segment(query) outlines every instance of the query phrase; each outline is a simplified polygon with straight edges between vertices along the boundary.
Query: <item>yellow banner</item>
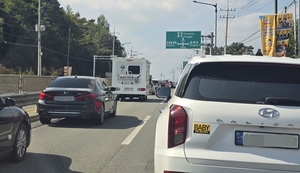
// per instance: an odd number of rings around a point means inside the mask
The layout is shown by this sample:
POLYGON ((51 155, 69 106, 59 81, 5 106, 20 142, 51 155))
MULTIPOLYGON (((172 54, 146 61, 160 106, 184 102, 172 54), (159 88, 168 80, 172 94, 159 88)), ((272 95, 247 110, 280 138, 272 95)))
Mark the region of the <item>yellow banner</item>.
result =
POLYGON ((276 40, 277 40, 276 49, 276 56, 281 57, 282 57, 286 56, 286 52, 289 41, 289 37, 294 25, 293 18, 293 14, 291 13, 285 13, 283 14, 278 14, 277 21, 276 40))
POLYGON ((269 56, 273 56, 275 55, 276 45, 275 41, 276 39, 275 28, 276 24, 275 23, 275 16, 273 15, 267 15, 263 16, 259 16, 260 20, 261 41, 262 45, 262 51, 263 55, 269 56))

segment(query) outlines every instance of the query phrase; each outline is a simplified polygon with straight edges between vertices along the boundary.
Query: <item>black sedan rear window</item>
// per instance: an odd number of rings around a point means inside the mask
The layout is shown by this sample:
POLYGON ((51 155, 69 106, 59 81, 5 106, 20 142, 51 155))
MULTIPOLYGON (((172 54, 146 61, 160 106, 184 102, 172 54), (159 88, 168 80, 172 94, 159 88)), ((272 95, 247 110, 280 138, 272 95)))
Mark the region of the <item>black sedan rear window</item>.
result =
POLYGON ((217 101, 247 103, 263 103, 268 98, 300 99, 300 66, 283 64, 253 63, 237 63, 222 62, 218 63, 203 63, 195 67, 191 72, 187 80, 185 88, 183 92, 183 97, 196 100, 217 101))
POLYGON ((85 78, 57 78, 56 80, 51 83, 48 87, 52 87, 69 88, 94 88, 95 84, 95 81, 93 79, 85 78))

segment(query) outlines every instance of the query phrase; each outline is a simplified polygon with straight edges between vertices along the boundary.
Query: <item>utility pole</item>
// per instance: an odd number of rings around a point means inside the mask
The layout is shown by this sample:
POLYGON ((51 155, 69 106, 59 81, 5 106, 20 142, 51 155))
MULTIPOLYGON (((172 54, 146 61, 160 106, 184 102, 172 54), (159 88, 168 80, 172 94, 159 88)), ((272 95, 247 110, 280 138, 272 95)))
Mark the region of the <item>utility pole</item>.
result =
POLYGON ((41 60, 41 0, 39 0, 38 3, 38 23, 37 27, 38 37, 38 60, 37 75, 40 76, 41 76, 41 63, 42 65, 41 60))
POLYGON ((170 73, 172 73, 172 77, 173 81, 172 79, 173 83, 175 79, 174 80, 175 76, 175 70, 174 67, 170 73))
POLYGON ((228 32, 228 19, 231 18, 235 18, 235 16, 229 16, 229 11, 235 11, 235 9, 229 9, 229 0, 227 2, 227 8, 226 10, 220 9, 222 11, 226 11, 226 16, 219 16, 222 18, 226 18, 226 22, 225 35, 225 39, 224 52, 224 56, 226 53, 227 44, 228 32))
MULTIPOLYGON (((300 25, 299 27, 300 21, 300 17, 298 17, 298 30, 297 28, 298 34, 298 55, 300 55, 300 25)), ((300 15, 300 5, 298 8, 299 12, 298 10, 298 15, 300 15)), ((300 1, 298 1, 299 5, 300 3, 299 4, 300 1)), ((296 22, 297 21, 293 22, 296 23, 296 22)))
POLYGON ((114 26, 113 39, 113 43, 112 54, 114 57, 114 53, 115 41, 115 28, 114 26))
POLYGON ((71 31, 71 27, 69 24, 69 29, 68 42, 68 48, 67 61, 67 75, 69 75, 69 61, 70 47, 70 35, 71 31))
MULTIPOLYGON (((296 9, 297 3, 296 5, 296 0, 293 1, 293 2, 295 6, 294 17, 294 36, 295 46, 294 50, 295 48, 294 53, 296 57, 297 55, 297 42, 296 39, 297 41, 297 37, 296 34, 297 36, 296 27, 296 9)), ((299 26, 299 23, 298 24, 299 26)), ((299 45, 299 42, 298 43, 299 45)))

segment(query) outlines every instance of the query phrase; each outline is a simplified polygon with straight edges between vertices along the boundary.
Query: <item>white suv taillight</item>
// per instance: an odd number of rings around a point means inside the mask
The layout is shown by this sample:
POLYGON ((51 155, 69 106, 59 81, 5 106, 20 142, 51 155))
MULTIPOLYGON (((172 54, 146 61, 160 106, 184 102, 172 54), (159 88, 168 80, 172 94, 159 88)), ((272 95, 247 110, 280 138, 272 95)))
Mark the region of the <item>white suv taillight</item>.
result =
POLYGON ((186 138, 187 124, 187 114, 185 110, 180 106, 176 105, 171 105, 169 114, 169 118, 168 137, 168 148, 171 148, 179 145, 185 143, 186 138))

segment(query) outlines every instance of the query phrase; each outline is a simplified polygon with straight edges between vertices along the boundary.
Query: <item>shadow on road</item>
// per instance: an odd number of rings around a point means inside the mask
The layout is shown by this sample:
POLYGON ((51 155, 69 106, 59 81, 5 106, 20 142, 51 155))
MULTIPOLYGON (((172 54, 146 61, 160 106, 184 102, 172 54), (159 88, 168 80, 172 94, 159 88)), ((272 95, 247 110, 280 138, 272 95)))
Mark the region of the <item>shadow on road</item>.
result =
POLYGON ((7 173, 15 173, 19 172, 30 173, 51 173, 55 172, 74 173, 81 173, 81 172, 69 170, 72 163, 72 159, 68 157, 57 155, 47 154, 37 153, 33 153, 27 152, 25 159, 21 162, 17 163, 13 163, 5 159, 0 160, 0 172, 7 173))
POLYGON ((126 99, 122 101, 119 102, 127 102, 142 103, 157 103, 166 102, 166 100, 164 99, 148 99, 145 101, 141 101, 138 99, 126 99))
POLYGON ((94 120, 90 120, 72 119, 63 119, 58 121, 52 120, 52 123, 47 125, 50 127, 59 128, 80 128, 99 129, 126 129, 138 126, 142 121, 143 120, 140 120, 136 117, 135 116, 123 115, 116 115, 116 117, 105 117, 105 120, 103 125, 96 125, 94 124, 94 120))

